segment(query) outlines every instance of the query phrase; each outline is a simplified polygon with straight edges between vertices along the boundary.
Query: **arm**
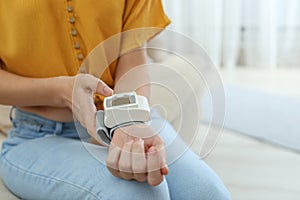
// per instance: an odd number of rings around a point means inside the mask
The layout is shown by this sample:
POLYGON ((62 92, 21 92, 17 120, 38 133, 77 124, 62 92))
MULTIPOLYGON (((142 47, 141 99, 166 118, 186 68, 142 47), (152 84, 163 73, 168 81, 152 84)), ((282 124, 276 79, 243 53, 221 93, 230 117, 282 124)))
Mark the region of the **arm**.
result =
MULTIPOLYGON (((126 128, 120 129, 116 129, 110 146, 107 161, 107 167, 114 176, 126 179, 134 179, 141 182, 148 180, 148 183, 153 186, 160 184, 163 180, 163 176, 168 173, 165 156, 165 146, 160 136, 155 133, 152 134, 155 136, 143 138, 142 134, 140 138, 136 138, 125 133, 132 131, 132 129, 137 132, 139 127, 133 125, 128 127, 131 130, 125 131, 126 128)), ((126 83, 119 84, 120 81, 127 72, 138 66, 146 63, 146 54, 145 50, 139 50, 132 53, 123 55, 119 60, 115 78, 116 84, 114 91, 117 93, 132 91, 132 86, 126 87, 126 83)), ((145 69, 136 74, 136 73, 129 79, 130 83, 134 82, 131 78, 140 78, 148 83, 150 80, 149 75, 145 69)), ((138 94, 145 96, 149 99, 150 95, 150 86, 149 84, 136 90, 138 94)), ((152 131, 151 127, 145 125, 146 130, 152 131)))
MULTIPOLYGON (((118 65, 116 70, 115 79, 116 84, 114 89, 115 93, 130 92, 131 92, 126 85, 122 84, 120 86, 119 81, 123 75, 124 75, 129 71, 140 65, 146 64, 147 63, 147 59, 146 50, 142 49, 140 49, 127 54, 121 56, 118 62, 118 65)), ((136 90, 137 93, 141 95, 146 96, 149 101, 151 91, 149 85, 147 85, 136 90)), ((143 79, 143 81, 148 82, 150 81, 149 75, 146 70, 141 71, 143 72, 142 74, 138 74, 138 77, 134 77, 136 78, 143 79)))
POLYGON ((68 97, 71 96, 70 92, 72 92, 73 81, 71 77, 65 77, 43 78, 29 78, 16 75, 5 71, 0 69, 1 84, 0 85, 0 104, 12 105, 21 106, 42 106, 46 105, 48 106, 63 107, 67 107, 67 101, 69 101, 68 97))
POLYGON ((62 77, 40 78, 30 78, 18 76, 0 69, 0 77, 2 82, 0 85, 0 104, 23 106, 40 106, 65 107, 72 110, 74 117, 87 129, 89 134, 99 142, 96 134, 95 121, 96 109, 93 98, 95 92, 96 93, 107 96, 112 94, 112 90, 102 81, 92 75, 80 74, 72 77, 60 76, 62 77))

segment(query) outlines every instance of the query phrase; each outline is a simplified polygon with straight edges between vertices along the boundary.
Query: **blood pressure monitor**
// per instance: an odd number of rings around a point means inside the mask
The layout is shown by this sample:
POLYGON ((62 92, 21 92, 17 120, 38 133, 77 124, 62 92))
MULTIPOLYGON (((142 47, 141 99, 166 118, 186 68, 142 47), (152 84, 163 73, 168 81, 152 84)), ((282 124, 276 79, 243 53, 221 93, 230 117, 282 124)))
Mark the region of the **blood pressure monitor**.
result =
POLYGON ((104 98, 104 123, 106 127, 111 128, 117 125, 129 122, 135 121, 146 122, 151 120, 151 114, 147 98, 143 96, 138 95, 134 92, 130 92, 132 93, 128 93, 116 94, 112 96, 104 98))
POLYGON ((146 123, 151 121, 151 113, 148 101, 146 97, 138 95, 134 92, 126 93, 115 94, 111 96, 105 98, 103 103, 104 107, 104 111, 101 110, 97 111, 96 120, 96 125, 97 133, 101 140, 105 142, 106 144, 109 143, 112 137, 112 133, 116 128, 139 123, 146 123))

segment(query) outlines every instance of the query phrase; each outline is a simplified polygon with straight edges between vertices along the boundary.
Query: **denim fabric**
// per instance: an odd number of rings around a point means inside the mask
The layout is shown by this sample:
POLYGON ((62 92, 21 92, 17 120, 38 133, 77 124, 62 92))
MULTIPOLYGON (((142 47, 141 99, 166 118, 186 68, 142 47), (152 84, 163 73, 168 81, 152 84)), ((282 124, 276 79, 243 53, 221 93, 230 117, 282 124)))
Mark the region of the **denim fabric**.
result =
MULTIPOLYGON (((161 184, 155 187, 149 186, 146 182, 142 183, 120 179, 112 176, 105 166, 94 155, 101 157, 105 160, 107 153, 107 148, 87 143, 79 139, 81 136, 84 140, 88 140, 89 136, 81 126, 80 137, 74 123, 63 123, 49 120, 33 114, 16 109, 14 119, 12 119, 13 127, 8 134, 8 139, 3 143, 0 164, 0 169, 1 175, 6 186, 16 195, 23 199, 50 200, 79 200, 98 199, 109 200, 128 199, 132 200, 149 199, 159 200, 170 199, 188 200, 199 199, 209 200, 230 199, 230 195, 224 185, 212 170, 190 150, 186 151, 178 160, 169 166, 169 174, 161 184)), ((171 139, 170 135, 176 134, 168 123, 160 133, 166 143, 171 139)), ((154 115, 154 120, 160 118, 154 115)))

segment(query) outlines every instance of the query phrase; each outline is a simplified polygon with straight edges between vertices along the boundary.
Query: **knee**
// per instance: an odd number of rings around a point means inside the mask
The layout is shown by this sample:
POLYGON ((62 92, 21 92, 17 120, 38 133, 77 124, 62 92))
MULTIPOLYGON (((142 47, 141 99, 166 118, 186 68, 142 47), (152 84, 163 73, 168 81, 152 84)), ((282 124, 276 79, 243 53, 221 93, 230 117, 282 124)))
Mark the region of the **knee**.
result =
POLYGON ((231 199, 230 194, 226 188, 222 183, 212 182, 211 183, 205 182, 201 182, 201 184, 197 184, 197 181, 196 181, 192 183, 192 185, 188 183, 185 185, 181 185, 177 187, 174 183, 172 186, 169 182, 171 199, 178 199, 201 200, 229 200, 231 199), (188 187, 186 186, 189 185, 188 187))
POLYGON ((102 194, 102 198, 104 196, 108 199, 121 200, 125 199, 138 200, 142 199, 147 200, 153 199, 168 200, 170 199, 168 187, 166 180, 165 180, 159 185, 154 187, 149 185, 147 182, 141 183, 140 182, 123 180, 120 179, 116 185, 118 185, 118 192, 115 192, 115 188, 113 186, 112 189, 114 192, 107 190, 106 189, 106 194, 102 194))
POLYGON ((222 183, 212 182, 202 182, 201 184, 197 184, 195 181, 193 187, 185 188, 185 192, 175 192, 174 194, 174 188, 171 188, 171 199, 178 199, 203 200, 229 200, 231 199, 230 194, 226 188, 222 183))
POLYGON ((207 199, 220 200, 230 200, 231 198, 231 196, 229 192, 226 187, 225 187, 223 183, 218 183, 214 182, 216 183, 211 183, 208 187, 209 189, 207 191, 207 199))
POLYGON ((213 173, 211 174, 207 173, 206 176, 200 176, 196 177, 199 179, 193 181, 195 186, 193 187, 193 191, 190 192, 194 194, 194 197, 190 199, 197 199, 216 200, 229 200, 231 199, 230 194, 223 182, 213 173))
POLYGON ((225 186, 219 177, 201 160, 195 158, 191 156, 182 157, 181 160, 176 163, 170 167, 170 172, 167 178, 170 191, 171 199, 189 199, 194 200, 198 199, 213 200, 224 200, 231 199, 230 194, 225 186), (178 192, 179 189, 182 192, 178 192))

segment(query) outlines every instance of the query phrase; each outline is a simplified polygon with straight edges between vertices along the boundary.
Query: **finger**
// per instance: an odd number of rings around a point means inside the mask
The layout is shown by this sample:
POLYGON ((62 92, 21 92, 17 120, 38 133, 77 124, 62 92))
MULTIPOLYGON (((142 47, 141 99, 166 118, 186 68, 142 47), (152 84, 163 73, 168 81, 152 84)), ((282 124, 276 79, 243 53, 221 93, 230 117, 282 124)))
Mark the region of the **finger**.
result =
POLYGON ((89 133, 93 136, 97 135, 96 134, 96 108, 93 101, 92 97, 87 99, 86 100, 85 102, 80 104, 81 113, 82 117, 82 121, 80 121, 84 127, 88 130, 88 134, 89 133))
POLYGON ((94 109, 94 105, 91 105, 91 108, 87 108, 87 113, 84 112, 85 116, 84 120, 84 124, 88 132, 91 135, 95 137, 96 135, 96 110, 94 109))
POLYGON ((90 115, 95 117, 88 117, 85 119, 85 125, 82 126, 86 126, 87 132, 96 139, 97 139, 96 128, 96 122, 95 118, 96 118, 95 115, 90 115), (88 118, 89 120, 89 121, 87 120, 88 118))
POLYGON ((98 83, 97 84, 96 91, 94 91, 98 94, 100 94, 104 96, 109 96, 113 94, 113 90, 102 81, 103 80, 98 79, 98 83))
POLYGON ((144 146, 144 140, 140 139, 139 139, 135 141, 132 146, 132 169, 134 176, 135 180, 140 181, 138 182, 143 182, 147 180, 147 164, 144 146))
POLYGON ((118 165, 119 167, 120 174, 122 177, 123 178, 128 180, 133 179, 132 169, 131 164, 131 149, 133 142, 134 141, 130 141, 130 142, 125 143, 121 152, 121 153, 118 165))
POLYGON ((155 138, 152 145, 156 147, 158 149, 158 153, 160 158, 160 162, 161 172, 163 175, 167 175, 169 170, 168 168, 167 161, 166 148, 164 143, 161 137, 155 137, 155 138))
POLYGON ((151 147, 149 150, 147 160, 148 182, 150 185, 155 186, 159 185, 163 180, 163 176, 161 173, 159 160, 159 156, 156 148, 155 147, 151 147))
POLYGON ((166 167, 161 168, 161 171, 162 175, 167 175, 169 173, 169 169, 168 166, 164 166, 166 167))
POLYGON ((106 162, 106 165, 109 170, 114 176, 119 177, 120 177, 120 174, 118 168, 119 158, 120 160, 121 149, 118 147, 110 147, 108 155, 106 162))
POLYGON ((161 172, 163 175, 167 175, 169 170, 168 171, 168 167, 166 157, 166 152, 164 144, 162 144, 162 146, 161 144, 159 148, 158 146, 159 151, 158 149, 159 160, 161 171, 161 172))

